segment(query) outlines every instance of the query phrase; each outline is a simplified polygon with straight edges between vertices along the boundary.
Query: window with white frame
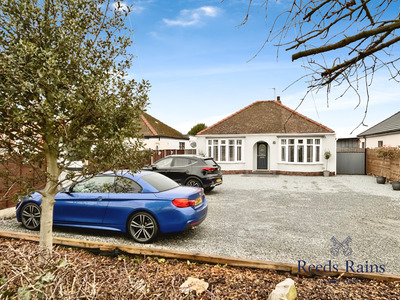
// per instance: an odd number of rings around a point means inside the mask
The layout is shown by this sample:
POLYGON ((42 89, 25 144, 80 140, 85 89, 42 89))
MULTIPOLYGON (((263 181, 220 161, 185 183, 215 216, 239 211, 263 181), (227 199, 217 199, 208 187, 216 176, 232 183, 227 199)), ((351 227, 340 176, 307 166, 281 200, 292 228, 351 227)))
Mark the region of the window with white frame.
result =
POLYGON ((207 143, 207 153, 209 157, 213 157, 215 161, 224 162, 233 162, 242 161, 243 154, 242 143, 242 139, 209 139, 207 143))
POLYGON ((313 163, 320 162, 320 153, 321 149, 320 142, 321 142, 320 138, 280 138, 280 158, 281 162, 298 163, 313 163))

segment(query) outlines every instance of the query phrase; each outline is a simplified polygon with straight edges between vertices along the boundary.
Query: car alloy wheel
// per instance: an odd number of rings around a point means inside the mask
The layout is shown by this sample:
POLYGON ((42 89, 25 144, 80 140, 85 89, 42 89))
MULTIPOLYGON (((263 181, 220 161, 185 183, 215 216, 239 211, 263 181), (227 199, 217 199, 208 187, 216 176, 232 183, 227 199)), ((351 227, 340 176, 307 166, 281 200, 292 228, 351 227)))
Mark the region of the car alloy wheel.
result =
POLYGON ((40 222, 41 212, 40 208, 37 204, 33 203, 28 203, 23 206, 21 210, 21 218, 23 226, 28 229, 33 230, 38 230, 40 226, 40 222))
POLYGON ((195 179, 191 178, 193 179, 189 179, 186 183, 187 186, 199 187, 203 187, 202 186, 199 180, 195 179))
POLYGON ((147 243, 153 240, 157 236, 158 232, 158 226, 157 222, 154 217, 150 214, 145 212, 138 212, 133 215, 129 220, 128 224, 129 232, 132 237, 136 242, 143 243, 147 243))

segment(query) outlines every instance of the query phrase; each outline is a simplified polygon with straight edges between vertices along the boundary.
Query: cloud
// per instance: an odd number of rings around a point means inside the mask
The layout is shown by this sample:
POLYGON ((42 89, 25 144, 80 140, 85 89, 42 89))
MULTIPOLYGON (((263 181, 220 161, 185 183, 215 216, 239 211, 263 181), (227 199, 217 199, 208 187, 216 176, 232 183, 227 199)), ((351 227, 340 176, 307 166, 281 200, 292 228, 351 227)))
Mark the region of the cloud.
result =
POLYGON ((178 17, 175 19, 163 19, 164 23, 170 26, 183 26, 181 27, 194 26, 200 24, 204 18, 211 17, 217 17, 220 12, 220 8, 213 6, 205 6, 195 9, 190 9, 181 10, 178 17))
MULTIPOLYGON (((146 10, 148 8, 149 4, 153 3, 156 0, 134 0, 133 2, 132 0, 132 5, 130 6, 133 11, 135 14, 139 14, 146 10)), ((114 6, 115 8, 115 3, 114 6)), ((122 1, 124 0, 120 0, 122 1)))
POLYGON ((128 12, 129 10, 129 8, 127 4, 120 2, 114 2, 113 5, 114 9, 116 10, 125 11, 123 12, 128 12))
POLYGON ((143 6, 138 5, 133 7, 133 11, 136 13, 140 13, 144 11, 145 9, 145 7, 143 6))

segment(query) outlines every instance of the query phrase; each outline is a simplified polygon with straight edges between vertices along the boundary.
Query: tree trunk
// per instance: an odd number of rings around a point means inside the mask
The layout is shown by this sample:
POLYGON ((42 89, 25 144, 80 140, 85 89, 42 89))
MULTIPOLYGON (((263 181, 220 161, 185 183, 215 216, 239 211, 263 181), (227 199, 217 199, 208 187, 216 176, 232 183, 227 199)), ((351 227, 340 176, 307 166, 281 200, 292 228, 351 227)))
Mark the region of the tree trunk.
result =
POLYGON ((43 248, 48 250, 51 254, 52 246, 52 237, 53 215, 53 209, 55 201, 55 197, 58 191, 58 178, 60 174, 60 170, 57 164, 57 156, 50 152, 46 152, 47 174, 47 182, 45 187, 41 194, 42 194, 41 212, 40 235, 40 241, 39 245, 43 248))

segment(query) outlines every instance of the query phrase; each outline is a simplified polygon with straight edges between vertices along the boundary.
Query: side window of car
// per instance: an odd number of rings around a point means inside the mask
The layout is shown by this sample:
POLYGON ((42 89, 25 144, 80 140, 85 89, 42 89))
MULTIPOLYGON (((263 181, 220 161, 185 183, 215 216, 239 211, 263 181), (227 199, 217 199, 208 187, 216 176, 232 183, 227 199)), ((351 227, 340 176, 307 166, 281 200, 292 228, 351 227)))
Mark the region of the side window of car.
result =
POLYGON ((117 177, 115 181, 115 192, 118 193, 139 193, 142 191, 142 187, 139 184, 132 180, 124 177, 117 177))
POLYGON ((76 193, 107 193, 111 191, 113 191, 114 185, 114 176, 98 176, 93 178, 76 183, 72 188, 71 192, 76 193))
POLYGON ((172 157, 168 157, 170 158, 166 158, 161 160, 156 163, 156 166, 159 168, 163 168, 170 167, 173 159, 172 157))
POLYGON ((184 158, 178 157, 179 158, 175 158, 173 163, 173 167, 181 167, 189 165, 190 161, 188 158, 184 158))

